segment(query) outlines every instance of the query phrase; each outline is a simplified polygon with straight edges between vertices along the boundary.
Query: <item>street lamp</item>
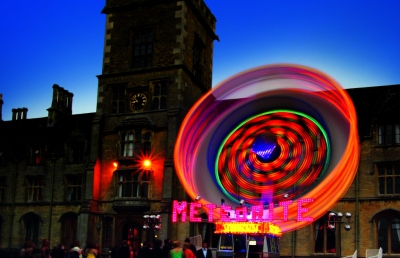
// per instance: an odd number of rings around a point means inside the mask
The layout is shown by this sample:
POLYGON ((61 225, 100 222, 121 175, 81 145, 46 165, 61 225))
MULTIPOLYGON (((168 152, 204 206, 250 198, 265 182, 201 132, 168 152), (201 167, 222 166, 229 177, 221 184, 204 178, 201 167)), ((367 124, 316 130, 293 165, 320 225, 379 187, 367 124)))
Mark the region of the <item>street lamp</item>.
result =
POLYGON ((150 214, 146 214, 143 216, 144 220, 144 222, 143 229, 149 231, 149 241, 151 241, 151 243, 154 239, 154 232, 161 229, 161 215, 157 213, 152 213, 150 214))
POLYGON ((328 228, 331 230, 335 230, 336 226, 336 223, 338 223, 339 230, 338 235, 339 233, 339 257, 341 257, 342 251, 342 245, 341 228, 340 224, 344 223, 344 228, 347 232, 348 231, 351 229, 350 220, 352 216, 353 215, 349 212, 346 212, 344 216, 342 212, 330 212, 328 218, 328 228), (343 217, 345 217, 345 220, 343 220, 343 217))

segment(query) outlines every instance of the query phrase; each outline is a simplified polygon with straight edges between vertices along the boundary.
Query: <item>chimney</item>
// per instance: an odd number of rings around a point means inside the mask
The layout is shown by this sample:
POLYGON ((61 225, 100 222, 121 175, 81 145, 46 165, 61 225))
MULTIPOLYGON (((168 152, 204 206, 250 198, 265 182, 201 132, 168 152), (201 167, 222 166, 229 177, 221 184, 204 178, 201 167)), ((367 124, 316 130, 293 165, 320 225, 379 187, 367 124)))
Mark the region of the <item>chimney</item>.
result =
POLYGON ((27 118, 27 114, 28 108, 24 108, 26 107, 22 108, 16 108, 18 109, 13 108, 12 111, 12 121, 21 120, 25 120, 27 118))
POLYGON ((2 94, 0 94, 0 121, 2 121, 2 107, 4 102, 3 102, 2 98, 2 94))
POLYGON ((48 119, 47 126, 50 127, 57 123, 58 120, 62 119, 67 115, 72 115, 72 102, 73 94, 61 87, 57 84, 53 84, 53 97, 51 107, 47 109, 48 113, 48 119))

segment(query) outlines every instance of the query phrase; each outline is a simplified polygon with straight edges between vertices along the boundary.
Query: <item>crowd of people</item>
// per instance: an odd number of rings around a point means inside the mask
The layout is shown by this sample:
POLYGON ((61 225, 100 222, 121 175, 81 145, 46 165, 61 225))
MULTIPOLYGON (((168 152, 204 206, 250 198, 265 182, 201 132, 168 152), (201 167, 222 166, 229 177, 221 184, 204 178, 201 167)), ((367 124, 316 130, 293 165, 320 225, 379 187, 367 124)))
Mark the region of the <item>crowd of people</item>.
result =
MULTIPOLYGON (((162 240, 157 239, 151 242, 150 241, 143 243, 143 246, 138 250, 133 250, 129 241, 125 240, 119 245, 113 248, 109 254, 108 254, 110 258, 212 258, 212 253, 206 242, 203 242, 201 249, 197 250, 195 246, 191 243, 189 238, 185 238, 182 248, 180 241, 172 241, 169 239, 165 239, 163 244, 162 240)), ((50 249, 49 241, 47 239, 43 239, 39 254, 38 248, 35 249, 34 243, 30 241, 25 242, 20 252, 20 258, 33 258, 37 257, 44 258, 100 258, 101 254, 98 244, 88 243, 84 249, 81 249, 81 245, 79 241, 74 242, 69 248, 65 248, 64 245, 60 244, 52 249, 50 249)))
POLYGON ((169 239, 165 239, 164 243, 158 239, 152 242, 145 242, 142 247, 138 250, 133 250, 128 241, 124 240, 120 246, 116 246, 111 252, 111 258, 212 258, 212 254, 211 249, 208 248, 208 244, 204 241, 201 249, 197 250, 197 248, 191 243, 189 238, 185 238, 182 248, 180 241, 172 241, 169 239))
POLYGON ((52 249, 50 249, 49 241, 45 239, 42 240, 42 245, 40 249, 40 255, 36 249, 35 251, 35 244, 31 241, 26 241, 23 246, 20 252, 20 258, 34 258, 38 257, 43 258, 100 258, 100 252, 99 245, 97 244, 88 243, 84 249, 81 249, 81 245, 79 241, 77 241, 70 245, 70 248, 65 248, 64 245, 60 244, 56 246, 52 249))

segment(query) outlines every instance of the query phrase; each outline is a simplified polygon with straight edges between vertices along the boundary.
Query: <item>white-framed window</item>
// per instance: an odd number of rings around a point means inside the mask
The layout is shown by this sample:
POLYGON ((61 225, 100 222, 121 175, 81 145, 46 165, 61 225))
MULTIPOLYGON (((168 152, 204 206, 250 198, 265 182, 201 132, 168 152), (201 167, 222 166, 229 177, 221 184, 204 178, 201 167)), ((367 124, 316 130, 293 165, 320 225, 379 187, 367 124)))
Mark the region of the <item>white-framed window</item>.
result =
POLYGON ((152 144, 152 133, 148 131, 140 130, 136 131, 132 131, 122 132, 120 135, 120 145, 121 149, 120 152, 120 156, 125 157, 134 157, 138 155, 143 155, 150 154, 152 144))
POLYGON ((66 185, 66 200, 69 201, 81 201, 83 196, 83 176, 81 175, 68 175, 65 177, 66 185))
POLYGON ((42 200, 43 184, 43 176, 28 176, 30 177, 26 177, 26 183, 27 197, 27 201, 30 202, 35 202, 40 201, 42 200))

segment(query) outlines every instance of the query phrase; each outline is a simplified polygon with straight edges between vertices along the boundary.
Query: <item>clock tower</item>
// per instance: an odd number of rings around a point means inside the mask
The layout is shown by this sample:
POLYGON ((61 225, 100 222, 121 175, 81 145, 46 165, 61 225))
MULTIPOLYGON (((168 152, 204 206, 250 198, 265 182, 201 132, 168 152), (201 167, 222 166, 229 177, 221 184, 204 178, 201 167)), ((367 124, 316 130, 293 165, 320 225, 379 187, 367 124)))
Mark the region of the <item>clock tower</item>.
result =
POLYGON ((186 237, 198 234, 199 228, 175 225, 171 221, 171 199, 188 199, 175 174, 173 162, 175 140, 181 123, 190 107, 205 93, 211 89, 213 42, 218 38, 215 31, 216 20, 203 0, 107 0, 102 13, 106 15, 106 23, 102 74, 98 76, 98 97, 96 113, 93 123, 92 146, 94 147, 91 154, 93 179, 86 198, 91 200, 91 213, 81 216, 82 220, 93 221, 100 230, 88 231, 88 238, 101 239, 102 246, 118 244, 123 240, 130 240, 133 248, 138 248, 143 241, 170 238, 182 240, 186 237), (160 220, 162 228, 154 234, 155 230, 145 230, 143 216, 147 214, 156 214, 161 216, 160 220), (145 160, 150 162, 143 165, 145 160))

